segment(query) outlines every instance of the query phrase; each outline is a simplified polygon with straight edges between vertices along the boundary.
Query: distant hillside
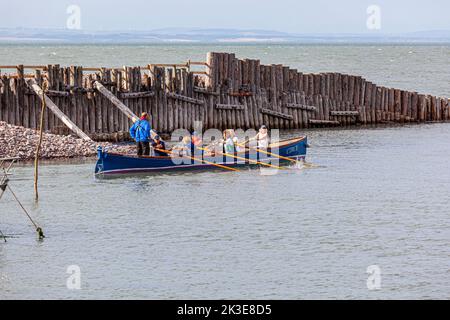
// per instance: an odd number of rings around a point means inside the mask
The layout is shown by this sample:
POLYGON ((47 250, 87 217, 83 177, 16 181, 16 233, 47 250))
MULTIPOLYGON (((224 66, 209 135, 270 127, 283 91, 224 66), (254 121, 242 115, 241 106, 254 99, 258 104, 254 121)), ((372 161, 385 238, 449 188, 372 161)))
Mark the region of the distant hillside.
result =
POLYGON ((61 29, 39 29, 17 28, 0 28, 0 43, 28 43, 32 42, 43 43, 141 43, 308 43, 312 44, 331 43, 450 43, 450 31, 445 30, 435 31, 427 31, 403 34, 381 34, 377 33, 359 34, 296 34, 267 30, 210 29, 190 28, 168 28, 146 31, 84 31, 61 29))

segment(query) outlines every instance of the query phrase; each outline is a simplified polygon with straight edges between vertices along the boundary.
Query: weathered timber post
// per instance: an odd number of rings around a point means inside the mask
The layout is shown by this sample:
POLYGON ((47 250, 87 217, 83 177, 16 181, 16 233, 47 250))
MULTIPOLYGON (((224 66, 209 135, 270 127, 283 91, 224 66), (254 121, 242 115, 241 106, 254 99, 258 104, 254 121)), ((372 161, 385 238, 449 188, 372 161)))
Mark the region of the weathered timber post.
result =
POLYGON ((34 173, 34 185, 35 197, 35 201, 38 201, 39 197, 38 192, 38 172, 39 158, 42 141, 43 135, 44 114, 45 112, 46 106, 46 102, 45 97, 44 97, 47 84, 48 83, 44 83, 43 89, 42 92, 42 107, 40 115, 39 136, 38 144, 36 150, 35 155, 35 159, 34 166, 35 164, 34 173))
POLYGON ((42 101, 44 103, 45 100, 46 107, 52 111, 61 121, 81 138, 88 141, 92 141, 92 139, 87 135, 68 118, 58 107, 43 91, 34 79, 30 79, 27 83, 29 86, 42 101))
POLYGON ((134 122, 135 122, 140 119, 123 103, 113 94, 102 85, 99 81, 95 81, 94 83, 94 87, 112 103, 118 108, 129 118, 134 122))

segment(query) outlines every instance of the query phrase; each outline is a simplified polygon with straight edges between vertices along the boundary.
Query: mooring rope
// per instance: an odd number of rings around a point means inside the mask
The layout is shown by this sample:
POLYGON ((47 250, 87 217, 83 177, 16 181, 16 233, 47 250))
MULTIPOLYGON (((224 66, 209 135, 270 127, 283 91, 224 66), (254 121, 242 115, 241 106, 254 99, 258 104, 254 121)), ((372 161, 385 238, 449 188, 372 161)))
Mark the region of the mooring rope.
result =
MULTIPOLYGON (((22 204, 16 195, 11 188, 7 183, 5 187, 9 189, 14 198, 17 202, 24 212, 36 229, 36 231, 38 234, 39 239, 41 239, 41 240, 46 237, 45 236, 41 227, 33 220, 28 212, 22 204)), ((4 168, 2 168, 5 175, 7 175, 7 173, 4 168)))
MULTIPOLYGON (((7 177, 7 175, 5 175, 0 181, 0 199, 2 198, 3 194, 7 187, 9 181, 7 177)), ((6 237, 0 229, 0 237, 3 238, 5 243, 7 242, 6 237)), ((3 165, 3 160, 0 164, 3 165)), ((3 166, 2 166, 2 170, 3 168, 3 166)))
MULTIPOLYGON (((6 188, 9 189, 14 198, 22 209, 33 225, 36 229, 36 231, 38 234, 39 239, 41 240, 46 237, 45 236, 43 232, 43 229, 33 220, 28 212, 22 204, 12 189, 8 184, 9 180, 8 179, 8 174, 9 170, 12 166, 13 160, 9 167, 5 170, 6 169, 2 166, 1 168, 4 174, 4 176, 2 179, 2 183, 1 187, 2 191, 2 196, 6 188)), ((2 232, 1 234, 5 241, 6 243, 6 238, 2 232)))
MULTIPOLYGON (((3 194, 6 189, 8 182, 7 176, 4 176, 0 181, 0 200, 3 195, 3 194)), ((3 238, 5 243, 7 242, 6 238, 2 231, 0 229, 0 237, 2 237, 3 238)), ((3 169, 3 161, 1 161, 0 164, 3 169)))
POLYGON ((13 191, 8 185, 7 187, 10 191, 17 202, 32 223, 36 228, 38 228, 40 227, 36 224, 27 211, 17 197, 13 191))
POLYGON ((9 185, 7 187, 10 191, 17 202, 24 212, 36 229, 36 231, 38 234, 39 239, 41 239, 45 238, 45 236, 41 227, 39 227, 37 223, 33 220, 25 208, 15 194, 9 185))

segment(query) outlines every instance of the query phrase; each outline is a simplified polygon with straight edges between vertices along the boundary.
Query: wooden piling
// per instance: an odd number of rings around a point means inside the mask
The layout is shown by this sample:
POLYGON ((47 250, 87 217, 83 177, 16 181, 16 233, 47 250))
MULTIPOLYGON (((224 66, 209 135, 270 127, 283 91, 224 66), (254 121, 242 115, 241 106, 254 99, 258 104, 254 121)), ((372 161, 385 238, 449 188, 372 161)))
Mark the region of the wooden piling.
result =
MULTIPOLYGON (((39 86, 48 81, 47 97, 83 132, 98 137, 110 135, 120 140, 119 132, 128 131, 134 117, 145 111, 151 115, 152 126, 162 132, 170 132, 178 128, 193 129, 194 121, 202 121, 204 129, 213 128, 256 128, 265 123, 269 128, 289 129, 307 128, 309 124, 316 126, 338 125, 345 126, 363 123, 445 121, 449 120, 448 98, 439 97, 375 85, 359 76, 335 73, 306 74, 282 65, 264 65, 257 59, 238 59, 234 54, 211 52, 206 55, 206 63, 196 63, 205 66, 205 71, 196 73, 190 70, 191 63, 174 65, 169 64, 149 65, 145 67, 103 68, 84 68, 80 66, 62 67, 58 65, 49 65, 43 69, 36 70, 34 79, 39 86), (106 97, 95 83, 100 83, 107 92, 106 97), (95 70, 95 73, 84 74, 83 70, 95 70), (125 114, 117 105, 128 108, 125 114)), ((26 84, 25 66, 19 65, 15 76, 5 75, 0 76, 0 120, 32 128, 38 128, 41 101, 26 84)), ((64 124, 50 109, 44 113, 44 130, 64 134, 64 124)))
POLYGON ((42 101, 45 101, 46 106, 63 122, 73 131, 81 138, 84 140, 91 140, 89 136, 88 136, 79 128, 64 114, 61 111, 48 97, 38 85, 34 79, 30 79, 28 83, 31 88, 42 101))

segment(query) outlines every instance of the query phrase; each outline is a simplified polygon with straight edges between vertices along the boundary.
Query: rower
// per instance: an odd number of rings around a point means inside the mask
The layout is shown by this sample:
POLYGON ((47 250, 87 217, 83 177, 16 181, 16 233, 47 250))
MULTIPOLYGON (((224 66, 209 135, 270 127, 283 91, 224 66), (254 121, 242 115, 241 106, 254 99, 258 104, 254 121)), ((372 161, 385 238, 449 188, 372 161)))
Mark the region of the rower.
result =
POLYGON ((224 131, 224 135, 223 148, 225 153, 234 154, 235 152, 239 152, 238 142, 238 138, 235 133, 233 129, 229 129, 224 131))
POLYGON ((260 149, 268 149, 269 145, 269 139, 268 130, 266 126, 264 125, 263 124, 259 130, 259 131, 255 137, 249 139, 249 141, 257 141, 257 148, 260 149))
POLYGON ((154 155, 157 156, 167 156, 167 153, 160 150, 166 150, 166 146, 164 141, 162 141, 159 135, 155 135, 151 144, 154 150, 154 155))
POLYGON ((172 151, 173 150, 179 151, 179 154, 182 155, 189 155, 193 154, 193 151, 195 147, 193 143, 192 144, 191 136, 185 136, 180 143, 173 147, 172 151))
POLYGON ((201 146, 202 144, 202 140, 200 136, 196 131, 193 131, 191 136, 191 140, 194 146, 201 146))

